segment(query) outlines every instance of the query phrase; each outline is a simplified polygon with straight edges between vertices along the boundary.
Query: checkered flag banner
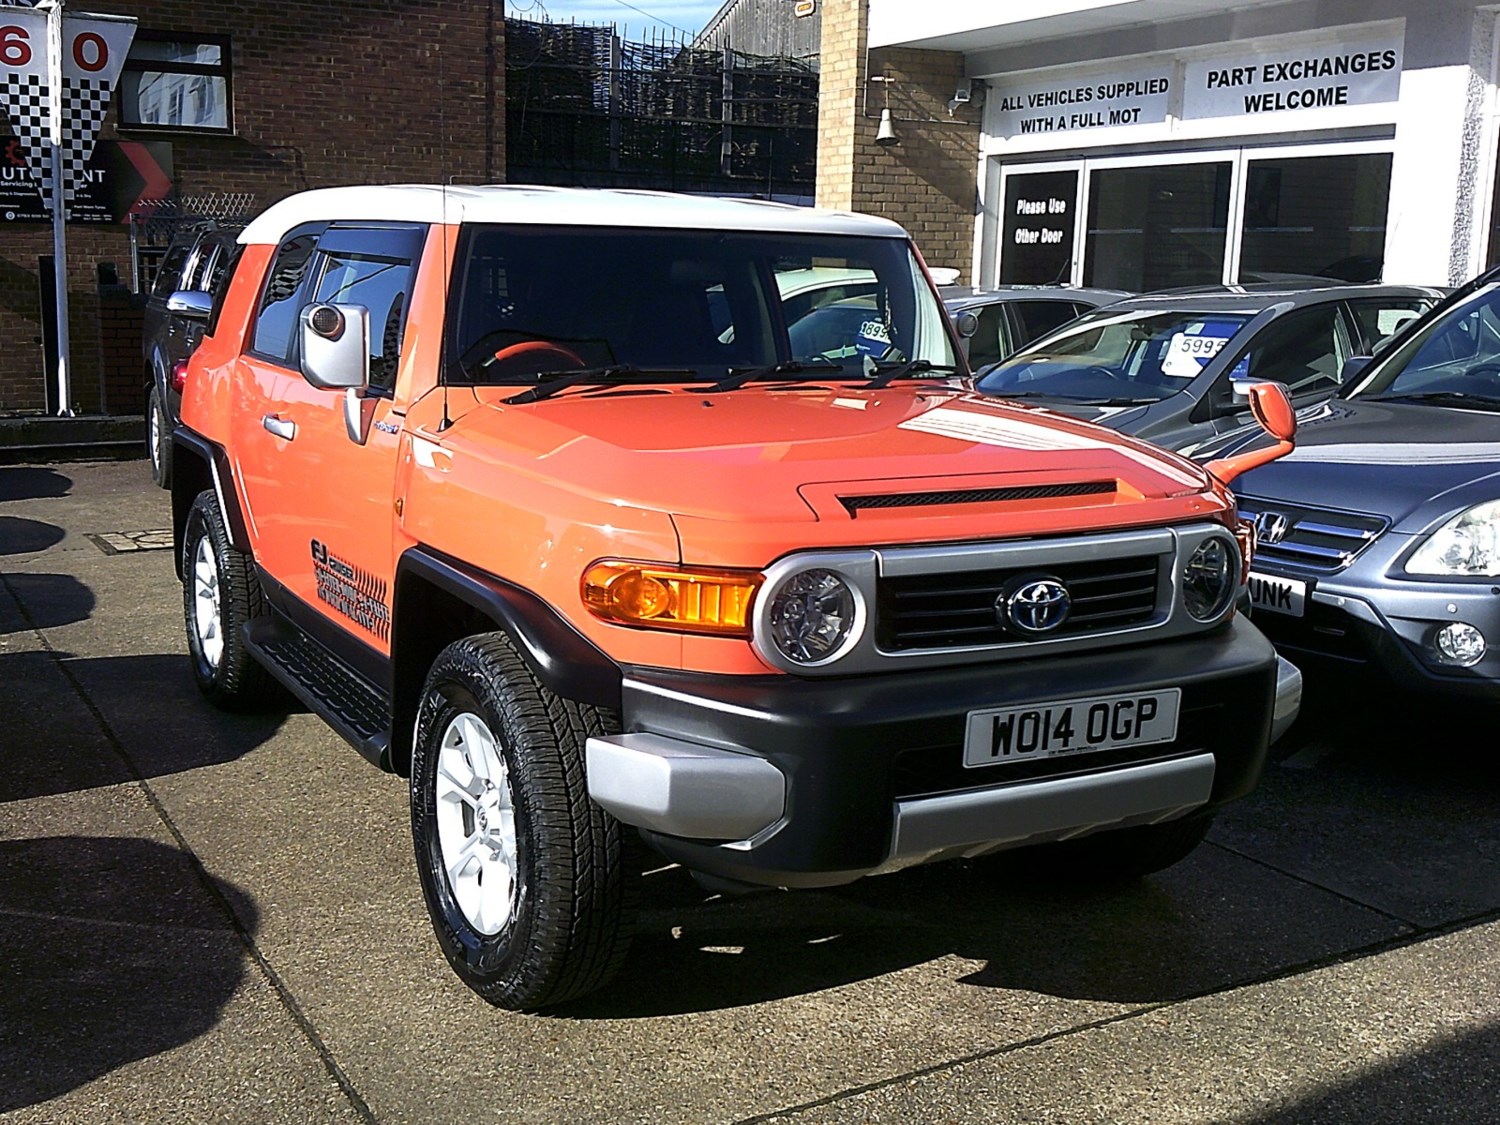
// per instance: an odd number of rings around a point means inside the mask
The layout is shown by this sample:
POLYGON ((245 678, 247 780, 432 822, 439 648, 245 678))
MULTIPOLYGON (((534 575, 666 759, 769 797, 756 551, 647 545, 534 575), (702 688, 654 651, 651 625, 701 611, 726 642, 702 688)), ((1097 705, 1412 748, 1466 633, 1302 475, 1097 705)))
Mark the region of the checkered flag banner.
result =
MULTIPOLYGON (((71 203, 111 103, 113 90, 135 32, 135 20, 90 15, 64 18, 62 53, 62 156, 64 201, 71 203)), ((0 8, 0 100, 9 118, 23 158, 49 209, 54 198, 50 154, 50 97, 46 13, 32 9, 0 8)))

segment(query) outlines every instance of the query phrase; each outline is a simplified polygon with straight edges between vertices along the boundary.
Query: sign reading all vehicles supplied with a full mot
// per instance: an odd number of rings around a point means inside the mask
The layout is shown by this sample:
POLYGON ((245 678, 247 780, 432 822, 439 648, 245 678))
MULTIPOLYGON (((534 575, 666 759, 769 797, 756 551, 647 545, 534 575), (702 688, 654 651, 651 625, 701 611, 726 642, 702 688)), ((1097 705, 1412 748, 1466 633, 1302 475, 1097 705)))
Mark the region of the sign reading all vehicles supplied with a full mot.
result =
POLYGON ((1248 50, 1236 55, 1221 54, 1187 63, 1183 82, 1183 119, 1223 118, 1289 111, 1301 111, 1396 102, 1399 96, 1403 39, 1399 32, 1364 36, 1316 46, 1279 48, 1273 51, 1248 50))
POLYGON ((1024 81, 991 80, 989 96, 994 106, 993 127, 998 136, 1076 132, 1100 128, 1163 122, 1166 118, 1171 87, 1168 67, 1082 79, 1076 78, 1024 81))

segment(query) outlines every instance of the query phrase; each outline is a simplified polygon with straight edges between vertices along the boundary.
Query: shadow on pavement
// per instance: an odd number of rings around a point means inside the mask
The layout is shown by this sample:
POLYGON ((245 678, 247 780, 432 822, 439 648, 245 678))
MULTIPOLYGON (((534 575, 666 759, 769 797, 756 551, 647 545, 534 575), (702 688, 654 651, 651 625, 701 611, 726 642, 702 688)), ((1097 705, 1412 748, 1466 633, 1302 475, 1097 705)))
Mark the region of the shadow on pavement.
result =
POLYGON ((1500 1057, 1500 1027, 1492 1026, 1470 1033, 1450 1036, 1436 1046, 1395 1059, 1327 1090, 1239 1120, 1245 1125, 1269 1125, 1286 1122, 1308 1125, 1389 1122, 1470 1122, 1493 1121, 1500 1102, 1500 1070, 1495 1064, 1500 1057))
POLYGON ((834 890, 710 898, 674 868, 647 877, 637 942, 616 985, 559 1013, 572 1018, 626 1018, 722 1009, 826 990, 951 957, 979 963, 936 968, 969 985, 1116 1003, 1169 1002, 1236 985, 1421 933, 1424 928, 1491 920, 1500 909, 1500 780, 1479 765, 1485 719, 1472 714, 1426 727, 1444 732, 1446 752, 1430 743, 1417 762, 1406 745, 1372 742, 1369 732, 1342 741, 1316 768, 1271 765, 1257 793, 1223 811, 1208 843, 1179 865, 1145 880, 1093 887, 1049 881, 1029 870, 1026 851, 878 876, 834 890))
POLYGON ((213 710, 197 693, 186 655, 154 655, 78 658, 62 654, 62 667, 49 652, 0 653, 0 694, 7 711, 0 733, 0 800, 16 800, 67 793, 128 782, 134 778, 77 692, 80 687, 93 707, 109 718, 110 728, 141 777, 152 778, 236 760, 276 735, 286 713, 229 714, 213 710))
POLYGON ((245 947, 222 903, 205 887, 205 877, 228 903, 245 930, 253 933, 259 915, 252 899, 240 889, 202 873, 188 853, 141 838, 53 837, 0 843, 0 1030, 0 1113, 48 1101, 127 1064, 179 1046, 210 1030, 245 975, 245 947))
POLYGON ((55 628, 85 620, 93 613, 96 603, 95 595, 89 587, 71 575, 52 574, 8 573, 0 576, 0 584, 27 613, 24 617, 8 599, 0 599, 0 636, 37 629, 55 628))
POLYGON ((42 521, 10 516, 0 516, 0 555, 26 554, 44 551, 62 540, 66 534, 64 529, 42 521))
POLYGON ((53 468, 32 466, 0 466, 0 502, 6 501, 64 497, 68 495, 73 485, 72 479, 53 468))

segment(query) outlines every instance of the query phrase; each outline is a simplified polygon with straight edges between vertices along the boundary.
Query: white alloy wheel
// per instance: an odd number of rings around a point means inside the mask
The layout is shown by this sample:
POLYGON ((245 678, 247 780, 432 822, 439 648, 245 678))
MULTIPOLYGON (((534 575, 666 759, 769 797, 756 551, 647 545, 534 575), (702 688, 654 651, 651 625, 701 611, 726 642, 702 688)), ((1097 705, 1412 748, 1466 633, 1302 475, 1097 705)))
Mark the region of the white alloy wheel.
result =
POLYGON ((451 719, 440 741, 436 780, 436 820, 441 862, 455 901, 466 920, 478 933, 497 935, 513 917, 519 876, 514 802, 508 774, 493 732, 479 716, 464 711, 451 719))
POLYGON ((160 408, 153 399, 152 407, 148 412, 148 450, 153 474, 158 480, 161 476, 163 428, 160 408))
POLYGON ((198 540, 193 563, 193 587, 194 595, 193 624, 204 660, 212 668, 217 669, 221 663, 224 645, 221 596, 218 563, 214 550, 208 536, 204 535, 198 540))

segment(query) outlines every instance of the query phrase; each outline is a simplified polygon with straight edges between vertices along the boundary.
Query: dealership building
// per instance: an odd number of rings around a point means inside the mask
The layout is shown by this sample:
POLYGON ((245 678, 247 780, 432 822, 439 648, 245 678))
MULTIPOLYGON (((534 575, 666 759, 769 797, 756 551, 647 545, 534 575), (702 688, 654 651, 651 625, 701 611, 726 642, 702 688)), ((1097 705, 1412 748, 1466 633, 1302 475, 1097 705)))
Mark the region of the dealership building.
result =
POLYGON ((1137 290, 1198 284, 1331 278, 1453 285, 1500 259, 1500 205, 1497 201, 1497 25, 1495 11, 1468 0, 1043 0, 1001 5, 947 0, 823 0, 819 203, 887 213, 915 227, 930 265, 957 266, 975 283, 1080 284, 1137 290))

